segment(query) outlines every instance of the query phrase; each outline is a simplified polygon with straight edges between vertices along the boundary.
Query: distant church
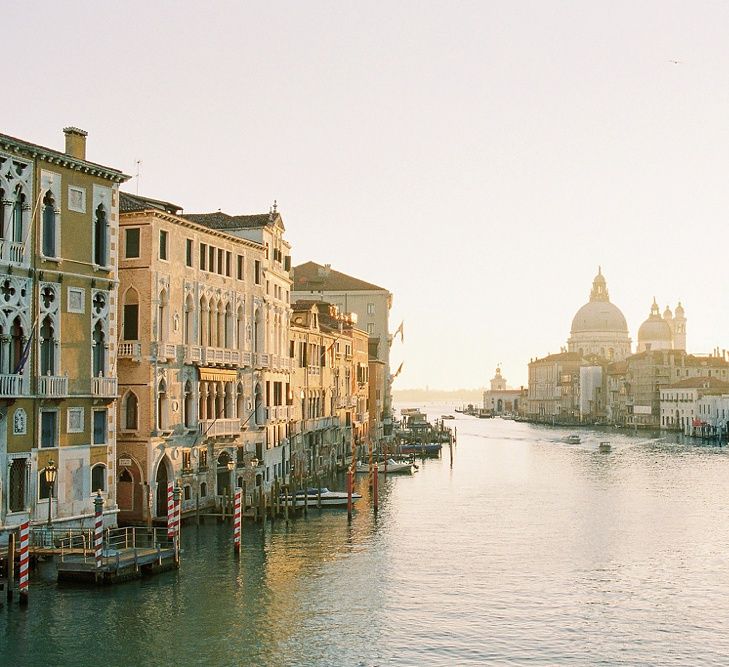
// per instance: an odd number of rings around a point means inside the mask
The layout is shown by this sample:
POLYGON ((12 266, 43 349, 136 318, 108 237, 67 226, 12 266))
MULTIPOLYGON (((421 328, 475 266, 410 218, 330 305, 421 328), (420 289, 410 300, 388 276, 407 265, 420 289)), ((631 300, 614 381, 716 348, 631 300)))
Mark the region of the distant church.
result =
POLYGON ((684 310, 680 302, 675 309, 675 318, 668 306, 661 317, 657 303, 654 299, 649 316, 639 328, 637 353, 648 351, 675 349, 686 350, 686 319, 684 310))
POLYGON ((523 389, 508 389, 506 379, 502 376, 500 367, 497 366, 495 375, 490 382, 490 390, 483 393, 483 408, 495 415, 510 414, 516 414, 519 409, 519 401, 523 392, 523 389))

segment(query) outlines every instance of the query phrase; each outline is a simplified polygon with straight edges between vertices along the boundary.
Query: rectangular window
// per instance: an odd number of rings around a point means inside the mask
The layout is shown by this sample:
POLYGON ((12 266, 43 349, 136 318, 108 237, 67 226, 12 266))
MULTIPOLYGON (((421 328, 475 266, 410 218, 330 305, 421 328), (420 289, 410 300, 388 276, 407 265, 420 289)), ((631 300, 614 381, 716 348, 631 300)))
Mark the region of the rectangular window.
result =
POLYGON ((107 410, 97 410, 93 412, 93 444, 98 445, 107 444, 107 410))
POLYGON ((41 447, 45 448, 57 446, 57 412, 53 411, 41 411, 41 447))
POLYGON ((255 260, 254 267, 254 279, 256 284, 259 285, 261 284, 261 264, 260 260, 255 260))
POLYGON ((207 245, 203 243, 200 243, 200 264, 199 268, 202 270, 206 270, 207 250, 207 245))
POLYGON ((244 259, 242 255, 237 255, 237 280, 244 280, 244 259))
POLYGON ((138 335, 138 312, 139 308, 138 304, 123 305, 123 336, 124 340, 129 340, 134 341, 139 340, 138 335))
MULTIPOLYGON (((80 407, 74 407, 72 408, 68 408, 67 413, 67 433, 82 433, 84 430, 84 408, 80 407)), ((52 415, 56 413, 48 413, 52 415)))
POLYGON ((230 251, 226 251, 226 276, 231 278, 232 274, 232 254, 230 251))
POLYGON ((125 258, 140 258, 140 228, 130 228, 125 230, 125 258))
POLYGON ((284 259, 284 268, 286 271, 290 271, 291 267, 291 257, 289 256, 285 256, 284 259))
POLYGON ((168 241, 168 232, 164 230, 160 230, 159 247, 159 258, 163 260, 168 260, 168 249, 167 245, 168 241))
POLYGON ((215 258, 216 254, 215 252, 215 248, 209 245, 208 250, 208 270, 211 272, 215 272, 215 258))
POLYGON ((224 273, 224 253, 223 249, 218 249, 217 254, 217 273, 221 275, 224 273))
POLYGON ((186 239, 186 266, 191 267, 193 266, 193 239, 186 239))
POLYGON ((367 326, 367 332, 370 336, 374 334, 374 324, 372 323, 368 323, 367 326))
POLYGON ((375 311, 375 307, 374 303, 368 303, 367 306, 367 314, 370 315, 374 315, 375 311))

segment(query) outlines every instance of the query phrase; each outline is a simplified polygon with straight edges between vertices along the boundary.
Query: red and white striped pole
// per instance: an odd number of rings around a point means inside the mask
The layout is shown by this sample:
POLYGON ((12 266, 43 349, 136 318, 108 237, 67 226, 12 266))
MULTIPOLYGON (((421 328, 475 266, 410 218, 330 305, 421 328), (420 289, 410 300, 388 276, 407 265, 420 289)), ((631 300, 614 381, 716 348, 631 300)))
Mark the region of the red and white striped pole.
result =
POLYGON ((102 563, 103 541, 103 499, 98 491, 97 495, 94 499, 95 518, 94 535, 95 558, 96 572, 96 580, 99 581, 101 573, 102 563))
POLYGON ((241 545, 242 519, 242 488, 235 488, 234 509, 234 550, 237 555, 240 555, 241 545))
POLYGON ((30 525, 29 521, 25 521, 20 526, 19 564, 19 601, 21 605, 26 605, 28 601, 29 575, 29 529, 30 525))
POLYGON ((173 490, 173 543, 175 566, 179 568, 180 564, 180 519, 181 491, 180 487, 176 484, 173 490))
POLYGON ((173 483, 168 481, 167 488, 167 530, 168 538, 172 539, 175 535, 175 523, 176 515, 173 491, 173 483))

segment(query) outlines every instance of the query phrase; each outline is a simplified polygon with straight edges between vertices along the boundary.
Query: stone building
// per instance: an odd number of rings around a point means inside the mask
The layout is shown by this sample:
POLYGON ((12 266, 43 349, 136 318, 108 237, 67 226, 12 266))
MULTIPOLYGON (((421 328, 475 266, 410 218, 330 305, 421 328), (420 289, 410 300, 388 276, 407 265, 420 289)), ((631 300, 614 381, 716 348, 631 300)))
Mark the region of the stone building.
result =
POLYGON ((0 357, 0 528, 16 526, 26 519, 44 523, 50 516, 55 526, 91 526, 93 522, 93 496, 99 491, 105 500, 105 523, 116 524, 115 489, 115 401, 117 390, 115 357, 117 325, 118 186, 129 178, 117 170, 88 161, 86 157, 86 131, 65 127, 65 151, 59 151, 0 134, 0 357), (45 468, 52 463, 58 470, 52 493, 45 481, 45 468))
POLYGON ((714 376, 707 376, 690 377, 662 387, 660 391, 660 427, 664 430, 679 430, 687 434, 693 434, 694 430, 702 425, 695 422, 711 421, 711 425, 716 425, 717 420, 705 418, 710 412, 699 407, 699 403, 704 397, 721 395, 729 393, 729 383, 714 376))
POLYGON ((662 317, 654 297, 649 316, 641 325, 638 332, 638 343, 637 352, 674 349, 686 350, 686 319, 684 310, 680 302, 677 307, 675 317, 667 306, 662 317))
POLYGON ((389 360, 391 339, 389 331, 389 312, 392 305, 392 294, 386 289, 332 269, 330 265, 320 265, 314 262, 308 262, 294 267, 294 277, 293 296, 294 300, 318 299, 335 305, 340 312, 356 314, 357 327, 365 331, 368 338, 368 350, 369 356, 382 362, 385 366, 382 376, 382 385, 379 389, 382 400, 382 412, 373 416, 374 432, 382 432, 384 437, 389 440, 392 434, 390 364, 389 360))
POLYGON ((490 381, 490 389, 484 392, 483 397, 483 409, 493 415, 510 414, 517 414, 520 409, 519 403, 522 392, 522 389, 518 389, 508 388, 506 379, 502 376, 500 367, 496 367, 495 375, 490 381))
POLYGON ((539 359, 532 360, 529 365, 528 405, 526 415, 535 420, 546 421, 575 422, 579 421, 579 385, 580 367, 585 360, 578 352, 562 352, 539 359))
POLYGON ((621 361, 631 354, 631 341, 626 320, 619 308, 610 301, 605 279, 600 270, 594 279, 589 301, 577 311, 572 321, 571 334, 568 340, 567 351, 585 356, 592 355, 610 361, 621 361))
MULTIPOLYGON (((238 485, 267 487, 273 479, 289 473, 288 423, 292 416, 288 347, 281 338, 288 337, 288 291, 273 290, 268 269, 272 244, 233 235, 228 228, 201 225, 172 203, 121 193, 120 318, 123 330, 118 352, 120 378, 118 472, 121 518, 127 522, 166 517, 166 482, 179 479, 183 491, 182 512, 212 503, 238 485)), ((276 223, 264 217, 261 224, 276 223)))

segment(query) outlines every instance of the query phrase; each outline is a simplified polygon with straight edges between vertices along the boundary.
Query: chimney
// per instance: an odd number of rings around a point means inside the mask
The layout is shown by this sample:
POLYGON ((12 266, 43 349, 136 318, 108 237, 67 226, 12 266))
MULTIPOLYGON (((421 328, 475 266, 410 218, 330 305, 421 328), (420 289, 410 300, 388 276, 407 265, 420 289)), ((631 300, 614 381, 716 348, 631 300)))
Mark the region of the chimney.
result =
POLYGON ((86 138, 88 133, 81 129, 74 127, 67 127, 63 129, 65 136, 65 153, 74 158, 85 160, 86 158, 86 138))

